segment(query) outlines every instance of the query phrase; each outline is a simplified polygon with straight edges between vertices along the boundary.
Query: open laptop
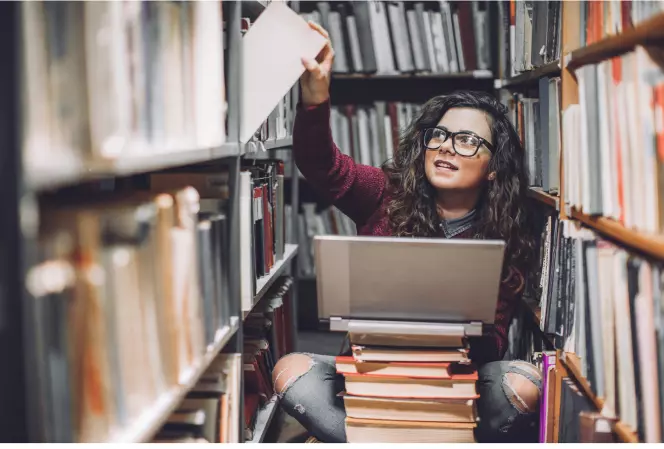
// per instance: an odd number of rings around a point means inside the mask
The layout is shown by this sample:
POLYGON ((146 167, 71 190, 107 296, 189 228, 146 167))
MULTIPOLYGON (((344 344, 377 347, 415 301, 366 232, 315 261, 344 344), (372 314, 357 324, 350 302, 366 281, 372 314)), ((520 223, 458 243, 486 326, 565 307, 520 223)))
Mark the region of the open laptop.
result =
POLYGON ((317 275, 318 311, 319 319, 329 319, 331 331, 397 334, 401 333, 420 334, 437 334, 455 336, 481 336, 484 325, 493 325, 499 289, 505 242, 498 240, 477 240, 342 236, 315 236, 314 247, 317 275))

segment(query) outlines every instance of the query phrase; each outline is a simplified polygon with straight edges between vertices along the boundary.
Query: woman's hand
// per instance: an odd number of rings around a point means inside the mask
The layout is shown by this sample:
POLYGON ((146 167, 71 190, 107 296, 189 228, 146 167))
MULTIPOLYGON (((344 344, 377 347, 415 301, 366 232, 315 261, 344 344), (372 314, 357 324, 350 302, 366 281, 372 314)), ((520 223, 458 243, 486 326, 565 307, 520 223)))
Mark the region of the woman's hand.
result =
POLYGON ((319 25, 309 21, 309 26, 323 36, 327 41, 325 46, 318 55, 316 59, 302 58, 302 62, 306 70, 300 79, 302 94, 302 102, 304 106, 314 106, 326 102, 329 98, 329 90, 331 73, 334 54, 328 32, 319 25))

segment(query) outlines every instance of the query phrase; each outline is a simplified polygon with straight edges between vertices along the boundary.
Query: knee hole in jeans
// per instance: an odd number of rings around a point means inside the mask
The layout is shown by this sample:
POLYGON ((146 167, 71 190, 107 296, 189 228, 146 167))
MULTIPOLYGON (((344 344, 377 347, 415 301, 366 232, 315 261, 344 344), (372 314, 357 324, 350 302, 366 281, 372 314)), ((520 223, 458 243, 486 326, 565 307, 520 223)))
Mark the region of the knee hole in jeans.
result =
POLYGON ((509 372, 503 375, 502 384, 504 393, 510 402, 519 412, 524 414, 533 412, 537 410, 537 406, 539 399, 539 390, 535 384, 529 379, 521 374, 509 372))
POLYGON ((273 370, 272 379, 275 391, 281 397, 294 382, 309 371, 316 363, 312 358, 305 354, 293 353, 283 357, 278 361, 273 370))

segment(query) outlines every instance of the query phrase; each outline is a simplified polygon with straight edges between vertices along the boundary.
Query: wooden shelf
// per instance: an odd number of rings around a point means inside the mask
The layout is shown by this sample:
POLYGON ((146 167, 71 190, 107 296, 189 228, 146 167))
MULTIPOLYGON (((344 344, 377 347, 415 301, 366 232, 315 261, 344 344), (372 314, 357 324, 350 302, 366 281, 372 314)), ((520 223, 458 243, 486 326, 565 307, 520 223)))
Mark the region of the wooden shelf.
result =
POLYGON ((405 74, 401 73, 389 74, 338 73, 332 74, 332 80, 338 80, 342 81, 353 80, 406 80, 437 79, 441 80, 452 79, 492 79, 493 73, 488 70, 475 70, 477 71, 450 73, 425 73, 405 74))
POLYGON ((246 443, 262 443, 265 437, 278 408, 278 396, 275 395, 263 408, 258 410, 255 423, 253 437, 250 441, 246 441, 246 443))
POLYGON ((560 61, 557 60, 547 64, 504 80, 496 80, 495 84, 496 88, 509 88, 530 85, 538 82, 540 78, 547 76, 559 76, 561 71, 560 61))
MULTIPOLYGON (((296 244, 286 244, 284 254, 281 260, 280 260, 274 265, 269 273, 257 280, 256 291, 253 302, 252 308, 256 305, 283 272, 289 265, 289 263, 297 253, 298 247, 296 244)), ((243 310, 243 318, 247 317, 251 310, 243 310)))
POLYGON ((60 166, 56 166, 47 170, 26 172, 26 187, 33 191, 42 191, 55 189, 84 182, 156 171, 171 168, 195 164, 226 157, 238 156, 240 145, 236 142, 228 142, 218 147, 158 153, 142 157, 126 157, 107 162, 101 161, 93 163, 77 162, 60 166))
POLYGON ((597 409, 601 411, 604 405, 603 399, 597 397, 592 391, 588 381, 582 374, 580 361, 576 354, 568 353, 561 353, 562 355, 561 359, 569 371, 573 376, 585 394, 594 404, 597 409))
POLYGON ((629 428, 625 423, 619 421, 615 423, 614 428, 613 429, 621 441, 625 443, 638 443, 640 442, 636 433, 629 428))
POLYGON ((111 436, 110 443, 132 443, 149 442, 161 428, 170 416, 178 407, 186 395, 195 385, 216 357, 236 332, 239 326, 239 321, 237 317, 233 317, 230 325, 218 331, 216 342, 210 346, 197 365, 193 367, 186 381, 179 385, 175 386, 160 396, 155 404, 144 411, 131 425, 111 436))
POLYGON ((660 13, 633 28, 626 30, 621 34, 607 37, 597 42, 571 52, 566 63, 567 68, 573 70, 582 66, 589 64, 597 63, 615 56, 618 56, 632 50, 636 45, 657 44, 661 44, 664 39, 664 13, 660 13))
POLYGON ((545 192, 538 188, 533 187, 529 187, 527 193, 529 197, 558 210, 559 210, 559 197, 551 195, 545 192))
POLYGON ((571 217, 608 238, 615 241, 620 244, 634 250, 654 257, 660 259, 664 259, 664 236, 652 235, 629 229, 614 220, 604 217, 592 217, 582 213, 572 207, 571 217))
MULTIPOLYGON (((604 401, 593 393, 587 379, 582 375, 580 361, 576 354, 570 353, 565 353, 560 350, 559 356, 568 371, 574 378, 585 394, 594 404, 597 410, 601 412, 604 406, 604 401)), ((614 430, 620 440, 625 443, 639 443, 637 435, 623 422, 617 421, 614 426, 614 430)))

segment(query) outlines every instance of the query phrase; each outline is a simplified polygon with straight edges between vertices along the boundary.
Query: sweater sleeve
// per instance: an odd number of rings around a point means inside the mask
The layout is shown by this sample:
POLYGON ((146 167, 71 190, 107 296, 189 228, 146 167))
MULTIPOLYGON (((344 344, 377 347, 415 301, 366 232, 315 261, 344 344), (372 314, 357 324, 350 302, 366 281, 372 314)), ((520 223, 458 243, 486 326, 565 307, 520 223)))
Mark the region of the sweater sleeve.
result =
POLYGON ((489 334, 479 338, 471 339, 470 344, 471 348, 470 353, 471 360, 479 365, 489 362, 503 359, 508 345, 508 333, 510 322, 514 314, 516 306, 522 295, 524 284, 523 276, 517 270, 510 270, 510 274, 501 284, 499 296, 497 303, 494 326, 489 334))
POLYGON ((330 126, 330 106, 329 101, 319 105, 310 107, 298 105, 293 134, 293 151, 296 164, 303 175, 315 191, 322 197, 337 207, 357 224, 363 224, 380 206, 385 191, 386 183, 385 176, 381 169, 356 163, 351 157, 342 153, 333 141, 330 126))

